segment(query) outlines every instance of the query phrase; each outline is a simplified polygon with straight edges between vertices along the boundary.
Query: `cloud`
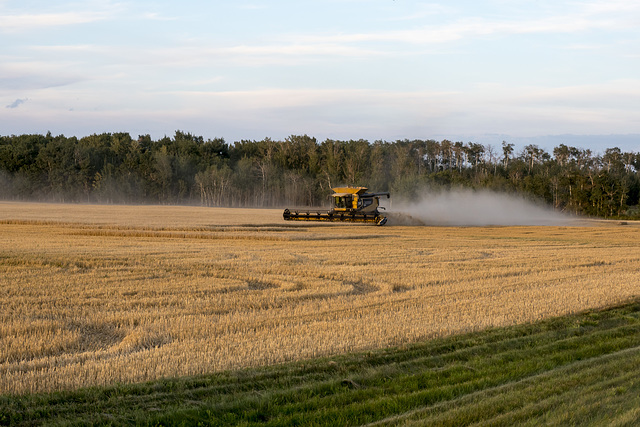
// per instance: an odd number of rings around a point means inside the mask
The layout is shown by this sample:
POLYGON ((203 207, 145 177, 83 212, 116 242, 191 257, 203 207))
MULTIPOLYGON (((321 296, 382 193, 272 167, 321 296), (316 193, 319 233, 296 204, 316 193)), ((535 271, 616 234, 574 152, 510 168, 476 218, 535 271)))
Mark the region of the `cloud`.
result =
POLYGON ((4 31, 27 31, 36 28, 71 25, 88 23, 105 19, 106 15, 102 12, 69 12, 65 13, 52 13, 34 14, 6 15, 0 17, 0 28, 4 31))
POLYGON ((155 12, 147 12, 142 14, 142 18, 147 20, 154 21, 159 21, 163 22, 168 21, 175 21, 179 18, 175 17, 164 16, 159 13, 155 12))
POLYGON ((57 63, 50 61, 33 61, 29 62, 6 64, 0 64, 0 90, 22 91, 29 90, 34 90, 72 85, 87 79, 75 74, 68 62, 64 61, 57 63))
MULTIPOLYGON (((376 31, 372 32, 325 34, 296 36, 296 40, 312 44, 327 44, 383 42, 400 43, 410 45, 441 44, 466 39, 471 39, 487 36, 503 36, 533 34, 559 34, 580 33, 595 30, 606 30, 619 31, 623 29, 636 29, 638 24, 638 15, 640 11, 640 2, 620 0, 618 1, 595 1, 582 4, 574 4, 570 10, 554 9, 542 10, 541 14, 521 17, 511 16, 506 17, 494 16, 490 17, 476 16, 454 16, 451 10, 445 13, 451 15, 443 18, 441 23, 421 25, 399 30, 376 31)), ((443 15, 446 9, 434 9, 443 15)))
MULTIPOLYGON (((51 6, 59 10, 17 13, 12 13, 7 10, 0 12, 0 32, 9 33, 26 32, 53 27, 70 26, 91 23, 111 19, 123 13, 124 4, 106 0, 101 2, 86 2, 90 5, 83 10, 78 8, 76 4, 58 4, 52 3, 51 6), (97 6, 91 9, 91 5, 97 6)), ((28 6, 19 6, 25 10, 28 6)))
POLYGON ((13 109, 17 108, 22 104, 29 100, 25 98, 26 99, 17 99, 12 103, 6 106, 6 108, 13 109))
POLYGON ((590 2, 585 5, 585 10, 592 15, 598 15, 604 13, 619 12, 626 13, 640 11, 640 4, 635 0, 598 0, 590 2))
POLYGON ((410 21, 421 20, 433 16, 446 14, 454 12, 456 10, 452 7, 438 4, 420 4, 415 5, 415 10, 411 11, 406 15, 391 17, 387 18, 387 21, 391 22, 396 21, 410 21))
MULTIPOLYGON (((638 24, 634 20, 640 7, 630 2, 619 1, 609 5, 605 2, 591 2, 573 9, 561 9, 545 10, 532 16, 475 16, 455 15, 440 8, 429 9, 423 13, 448 15, 443 19, 426 24, 424 19, 398 29, 363 31, 348 31, 331 30, 316 32, 309 31, 268 34, 259 39, 237 41, 226 44, 213 43, 207 38, 190 40, 186 46, 155 46, 142 52, 127 52, 127 48, 120 46, 118 55, 131 57, 142 62, 181 67, 230 65, 253 66, 275 65, 280 66, 302 65, 332 59, 341 60, 345 58, 375 58, 394 57, 425 53, 425 49, 440 49, 448 44, 466 40, 506 38, 515 35, 579 34, 599 30, 621 31, 626 28, 634 28, 638 24)), ((598 45, 573 44, 568 47, 574 49, 594 48, 598 45)), ((607 46, 606 42, 602 42, 602 48, 607 46)))
MULTIPOLYGON (((639 99, 631 96, 621 108, 611 101, 617 98, 621 85, 581 86, 559 88, 531 87, 515 95, 513 87, 501 86, 465 92, 354 90, 293 90, 271 89, 248 91, 210 92, 172 92, 173 96, 183 104, 192 106, 185 114, 192 117, 201 116, 224 118, 227 126, 235 122, 238 128, 253 126, 260 129, 267 135, 284 135, 301 131, 323 137, 334 135, 340 138, 351 137, 379 138, 398 137, 414 137, 418 135, 501 132, 525 135, 535 135, 553 133, 603 133, 613 128, 622 133, 637 133, 640 129, 633 118, 637 108, 628 108, 639 99), (492 102, 487 102, 486 90, 495 95, 492 102)), ((239 133, 243 138, 251 135, 239 133)))

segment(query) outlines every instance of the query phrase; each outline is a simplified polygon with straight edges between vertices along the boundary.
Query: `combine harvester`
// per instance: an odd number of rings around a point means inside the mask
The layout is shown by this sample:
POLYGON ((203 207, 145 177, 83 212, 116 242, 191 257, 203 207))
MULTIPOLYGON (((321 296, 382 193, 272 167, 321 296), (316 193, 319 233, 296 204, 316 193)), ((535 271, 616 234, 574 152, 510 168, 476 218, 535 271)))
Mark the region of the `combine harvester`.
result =
POLYGON ((330 221, 353 222, 370 223, 382 226, 387 222, 387 217, 380 213, 379 209, 384 211, 384 207, 379 206, 379 198, 382 196, 390 197, 390 192, 372 193, 367 193, 367 188, 363 187, 340 187, 338 188, 333 188, 334 193, 331 197, 333 201, 333 208, 330 210, 325 210, 285 209, 283 215, 284 220, 319 221, 330 221))

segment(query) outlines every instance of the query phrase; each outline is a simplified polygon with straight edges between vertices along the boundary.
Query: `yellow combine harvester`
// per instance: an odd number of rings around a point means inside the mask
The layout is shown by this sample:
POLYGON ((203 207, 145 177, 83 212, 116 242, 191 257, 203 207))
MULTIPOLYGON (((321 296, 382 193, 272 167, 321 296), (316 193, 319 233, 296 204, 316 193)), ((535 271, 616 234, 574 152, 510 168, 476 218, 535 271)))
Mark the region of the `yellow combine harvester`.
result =
POLYGON ((283 218, 287 220, 318 221, 336 221, 355 222, 374 223, 377 225, 384 225, 387 221, 387 217, 380 213, 379 209, 384 211, 384 207, 379 207, 379 198, 382 196, 390 197, 390 193, 386 192, 376 193, 367 193, 367 188, 363 187, 339 187, 333 189, 334 193, 331 197, 334 205, 331 210, 284 209, 283 218))

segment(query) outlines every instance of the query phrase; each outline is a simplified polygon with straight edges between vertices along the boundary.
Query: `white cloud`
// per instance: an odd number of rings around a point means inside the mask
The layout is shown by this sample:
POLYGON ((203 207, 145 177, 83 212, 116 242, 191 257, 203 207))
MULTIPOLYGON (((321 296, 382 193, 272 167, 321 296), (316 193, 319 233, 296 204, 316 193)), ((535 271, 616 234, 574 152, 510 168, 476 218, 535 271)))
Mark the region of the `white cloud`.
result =
POLYGON ((8 61, 0 65, 0 89, 16 91, 33 90, 70 85, 87 79, 78 74, 68 62, 64 61, 53 63, 43 60, 23 61, 25 62, 8 61))
POLYGON ((640 4, 635 0, 600 0, 598 1, 594 1, 583 4, 584 9, 587 14, 597 16, 603 13, 621 12, 625 13, 634 12, 640 12, 640 4))
POLYGON ((625 110, 634 115, 640 108, 640 80, 628 79, 621 79, 597 84, 588 84, 557 87, 547 87, 525 86, 516 87, 493 84, 480 87, 478 91, 479 96, 484 99, 491 99, 495 102, 515 107, 519 105, 523 106, 559 108, 563 107, 587 110, 617 110, 621 112, 625 110))
POLYGON ((36 14, 31 14, 9 15, 0 16, 0 28, 2 32, 15 31, 29 31, 36 28, 40 28, 56 26, 62 26, 88 23, 97 21, 107 19, 108 14, 104 12, 98 12, 87 11, 83 12, 48 13, 36 14))
POLYGON ((186 46, 154 46, 150 47, 134 46, 63 45, 47 46, 32 46, 25 50, 34 52, 40 57, 50 58, 49 66, 41 68, 41 72, 64 63, 68 68, 70 60, 77 64, 85 63, 93 75, 100 74, 101 64, 107 64, 111 67, 125 67, 131 70, 136 67, 161 67, 161 72, 170 69, 186 69, 207 68, 218 69, 222 66, 247 66, 254 67, 268 65, 283 67, 298 64, 318 62, 331 58, 346 58, 379 56, 383 53, 370 49, 365 49, 355 46, 335 44, 288 44, 242 45, 213 47, 204 42, 198 44, 192 43, 186 46))
POLYGON ((71 26, 90 23, 112 19, 122 14, 126 7, 125 3, 120 3, 115 0, 94 0, 79 3, 49 2, 46 7, 39 7, 27 4, 20 4, 12 9, 0 4, 3 10, 0 10, 0 32, 10 33, 24 33, 52 27, 71 26))
MULTIPOLYGON (((356 58, 394 57, 410 55, 423 55, 426 46, 437 46, 465 39, 477 39, 485 37, 506 37, 516 34, 556 34, 582 32, 600 28, 617 30, 632 26, 634 13, 640 9, 640 3, 618 0, 610 3, 602 1, 574 4, 570 12, 521 18, 507 17, 501 18, 465 17, 461 15, 446 23, 393 30, 362 32, 341 32, 337 30, 323 34, 298 33, 278 34, 268 34, 260 40, 224 42, 204 36, 168 46, 60 46, 34 48, 70 55, 84 51, 103 61, 106 57, 114 64, 144 64, 182 68, 193 67, 208 67, 224 65, 256 66, 269 65, 287 66, 305 64, 333 59, 338 60, 356 58)), ((22 15, 0 17, 0 27, 24 29, 40 25, 64 25, 108 18, 118 7, 114 5, 103 11, 73 12, 58 14, 22 15)), ((417 8, 418 12, 425 14, 445 13, 441 6, 428 4, 417 8)), ((594 44, 574 44, 568 47, 574 49, 590 47, 594 44)), ((163 19, 156 13, 148 12, 146 18, 151 19, 163 19)))
POLYGON ((430 3, 424 4, 421 3, 416 5, 414 10, 407 14, 398 16, 390 17, 385 20, 390 21, 408 21, 421 20, 427 17, 446 14, 455 11, 452 7, 446 6, 439 4, 430 3))
POLYGON ((143 19, 153 21, 159 21, 163 22, 168 21, 174 21, 178 19, 177 17, 173 17, 165 16, 159 13, 153 12, 147 12, 142 14, 143 19))
POLYGON ((427 25, 406 29, 356 33, 346 33, 327 35, 295 36, 297 40, 312 44, 333 43, 386 42, 396 42, 408 44, 439 44, 469 38, 494 35, 505 36, 520 34, 558 34, 583 32, 596 29, 620 30, 624 28, 636 29, 639 21, 640 2, 619 0, 609 3, 608 1, 573 4, 571 12, 549 12, 548 15, 528 17, 519 19, 512 16, 501 18, 467 17, 462 16, 443 24, 427 25))

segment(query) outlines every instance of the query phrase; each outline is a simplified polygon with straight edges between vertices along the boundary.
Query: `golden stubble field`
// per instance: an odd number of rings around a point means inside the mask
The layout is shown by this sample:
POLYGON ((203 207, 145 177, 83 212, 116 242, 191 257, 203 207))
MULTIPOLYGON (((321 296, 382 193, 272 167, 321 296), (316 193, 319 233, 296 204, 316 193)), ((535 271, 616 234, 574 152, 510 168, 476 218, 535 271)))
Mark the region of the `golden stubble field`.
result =
POLYGON ((0 202, 0 393, 27 393, 197 374, 382 347, 502 325, 510 325, 619 303, 640 295, 640 225, 600 222, 574 227, 405 227, 283 222, 280 210, 244 210, 191 207, 58 205, 0 202))

